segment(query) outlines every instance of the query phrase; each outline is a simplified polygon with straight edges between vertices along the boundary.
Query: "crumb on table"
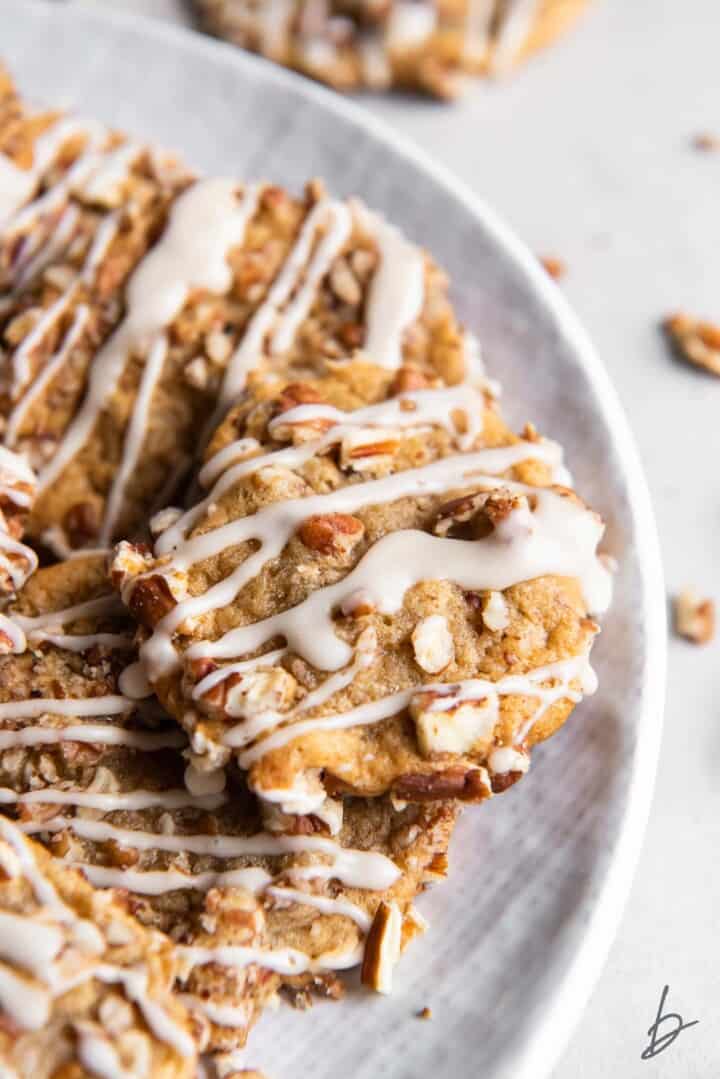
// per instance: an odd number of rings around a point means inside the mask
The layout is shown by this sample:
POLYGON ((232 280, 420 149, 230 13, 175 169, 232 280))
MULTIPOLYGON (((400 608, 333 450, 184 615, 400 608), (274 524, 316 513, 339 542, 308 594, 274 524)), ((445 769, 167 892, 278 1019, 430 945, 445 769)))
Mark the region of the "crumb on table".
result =
POLYGON ((720 136, 716 135, 711 132, 706 131, 697 133, 692 137, 692 144, 695 149, 704 152, 717 152, 720 148, 720 136))
POLYGON ((720 375, 720 325, 694 318, 683 313, 676 313, 665 318, 662 323, 662 327, 677 354, 690 363, 715 375, 720 375))
POLYGON ((540 256, 540 262, 546 271, 554 280, 558 280, 564 277, 566 273, 566 264, 560 259, 554 256, 540 256))
POLYGON ((715 632, 715 606, 712 599, 701 597, 693 589, 685 589, 675 597, 674 606, 676 634, 696 644, 707 644, 713 639, 715 632))

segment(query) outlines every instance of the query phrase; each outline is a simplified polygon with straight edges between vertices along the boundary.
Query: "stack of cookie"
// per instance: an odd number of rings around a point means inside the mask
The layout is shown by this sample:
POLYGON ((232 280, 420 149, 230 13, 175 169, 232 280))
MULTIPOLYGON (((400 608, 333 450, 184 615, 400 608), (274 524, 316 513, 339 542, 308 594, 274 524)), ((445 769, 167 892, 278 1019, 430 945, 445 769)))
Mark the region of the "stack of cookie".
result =
POLYGON ((95 124, 26 108, 7 80, 0 82, 0 377, 3 605, 0 623, 0 1061, 20 1075, 190 1075, 200 1053, 228 1076, 253 1022, 279 991, 305 1005, 313 994, 342 995, 341 971, 361 964, 365 986, 387 993, 400 952, 425 925, 413 902, 420 891, 447 874, 447 846, 461 804, 489 800, 528 771, 531 747, 556 731, 595 682, 588 655, 610 592, 608 567, 598 552, 604 525, 568 486, 560 448, 528 426, 518 438, 501 418, 495 385, 482 374, 476 342, 458 325, 441 269, 389 223, 357 202, 334 200, 314 181, 300 198, 272 185, 193 177, 180 163, 95 124))
POLYGON ((402 89, 422 92, 444 100, 456 96, 465 75, 501 75, 553 41, 586 6, 586 0, 194 0, 202 25, 219 36, 342 91, 402 89))

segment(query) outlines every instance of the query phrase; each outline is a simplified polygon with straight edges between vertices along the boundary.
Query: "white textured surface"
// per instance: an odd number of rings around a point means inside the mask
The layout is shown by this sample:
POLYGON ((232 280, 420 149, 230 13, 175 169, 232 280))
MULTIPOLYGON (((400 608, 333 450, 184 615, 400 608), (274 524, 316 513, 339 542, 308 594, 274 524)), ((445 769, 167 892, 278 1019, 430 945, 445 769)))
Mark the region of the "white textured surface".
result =
MULTIPOLYGON (((425 102, 365 99, 369 106, 450 167, 502 213, 537 251, 561 256, 570 268, 563 288, 589 329, 626 405, 649 472, 671 588, 689 583, 720 595, 714 538, 720 526, 714 464, 720 454, 719 385, 671 362, 656 332, 657 318, 676 305, 717 317, 719 155, 699 155, 687 145, 694 131, 720 128, 720 90, 716 57, 720 15, 716 1, 605 0, 584 20, 575 34, 505 85, 475 87, 452 109, 425 102)), ((455 873, 448 886, 429 896, 434 932, 406 958, 395 998, 371 1003, 352 1021, 370 1056, 362 1065, 350 1054, 334 1074, 412 1076, 489 1075, 487 1062, 503 1058, 513 1079, 512 1053, 523 1041, 546 992, 578 941, 573 935, 600 878, 625 779, 634 703, 620 672, 635 633, 630 583, 622 588, 603 644, 604 692, 541 754, 525 782, 481 816, 472 814, 455 848, 455 873), (427 1003, 434 1009, 433 1023, 415 1023, 410 1012, 427 1003), (445 975, 454 965, 462 973, 454 984, 445 975)), ((627 1079, 645 1071, 657 1079, 716 1075, 720 1062, 716 923, 720 900, 717 795, 720 754, 713 655, 674 642, 666 738, 651 824, 628 910, 602 979, 554 1079, 627 1079), (671 983, 669 1006, 700 1022, 653 1062, 639 1061, 664 983, 671 983)), ((143 104, 112 96, 105 83, 124 63, 119 55, 105 73, 95 52, 91 71, 76 74, 62 58, 54 72, 27 58, 28 76, 47 94, 61 70, 65 89, 92 87, 86 104, 175 144, 197 148, 197 159, 298 180, 310 167, 310 161, 411 224, 455 271, 466 261, 477 273, 485 263, 471 232, 456 235, 457 219, 429 220, 422 183, 405 193, 392 185, 386 157, 340 146, 325 126, 314 128, 311 154, 302 115, 276 123, 271 156, 260 129, 220 76, 196 92, 217 97, 216 128, 225 135, 213 146, 205 113, 187 91, 188 82, 149 71, 143 104), (180 110, 186 117, 171 129, 166 119, 180 110)), ((458 290, 465 311, 485 332, 491 364, 506 382, 518 419, 529 413, 571 442, 571 463, 583 487, 593 477, 602 508, 624 518, 623 505, 608 506, 606 448, 583 414, 573 379, 549 386, 548 351, 533 348, 518 362, 518 318, 496 317, 492 284, 476 304, 472 280, 458 290)), ((283 1044, 273 1079, 298 1079, 299 1061, 325 1061, 324 1038, 332 1036, 332 1009, 321 1008, 283 1044), (315 1049, 296 1048, 304 1030, 315 1049)), ((105 6, 179 17, 183 4, 117 1, 105 6)))

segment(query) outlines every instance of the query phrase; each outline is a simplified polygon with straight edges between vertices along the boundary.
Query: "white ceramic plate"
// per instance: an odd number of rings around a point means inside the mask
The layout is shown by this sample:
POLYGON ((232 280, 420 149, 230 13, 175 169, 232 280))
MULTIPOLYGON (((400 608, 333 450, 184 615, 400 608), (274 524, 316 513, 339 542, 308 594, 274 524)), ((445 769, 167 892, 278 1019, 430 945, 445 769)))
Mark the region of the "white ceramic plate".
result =
POLYGON ((620 562, 615 600, 594 655, 601 691, 580 707, 562 733, 534 754, 532 772, 517 787, 485 808, 467 812, 453 844, 450 881, 422 898, 432 931, 405 956, 390 1000, 351 992, 342 1006, 318 1005, 309 1016, 285 1010, 265 1018, 251 1040, 247 1063, 261 1063, 274 1079, 332 1079, 350 1074, 356 1079, 481 1076, 485 1079, 543 1079, 555 1063, 601 969, 628 890, 647 814, 659 744, 664 680, 664 592, 653 519, 635 448, 608 377, 555 285, 487 207, 401 138, 335 95, 226 46, 162 25, 56 4, 49 6, 4 0, 0 20, 0 48, 26 94, 66 104, 179 151, 200 169, 297 185, 320 174, 337 193, 357 193, 427 246, 450 273, 456 307, 482 343, 490 373, 503 381, 506 411, 518 423, 530 418, 564 444, 577 485, 608 520, 608 547, 620 562), (435 1021, 419 1022, 413 1014, 429 1004, 435 1021))

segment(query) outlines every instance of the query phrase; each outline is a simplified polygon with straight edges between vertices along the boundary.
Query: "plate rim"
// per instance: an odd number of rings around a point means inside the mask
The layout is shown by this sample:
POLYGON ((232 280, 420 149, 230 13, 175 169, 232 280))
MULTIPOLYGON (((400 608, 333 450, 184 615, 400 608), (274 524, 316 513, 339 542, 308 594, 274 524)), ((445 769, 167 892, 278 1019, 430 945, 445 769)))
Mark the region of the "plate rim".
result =
POLYGON ((309 100, 382 143, 387 144, 413 167, 426 174, 476 219, 524 278, 539 302, 550 312, 574 359, 589 381, 622 463, 636 542, 645 646, 635 728, 636 736, 624 810, 604 876, 591 906, 585 898, 588 920, 574 954, 521 1049, 512 1061, 502 1061, 492 1079, 545 1079, 553 1071, 576 1028, 605 965, 632 887, 649 817, 662 740, 667 662, 667 615, 665 583, 658 534, 650 492, 632 430, 610 376, 577 314, 524 242, 502 218, 469 184, 432 157, 398 127, 364 108, 362 104, 268 60, 194 29, 142 14, 87 6, 72 0, 60 6, 47 0, 5 0, 5 14, 22 16, 46 14, 124 28, 210 57, 218 53, 242 74, 256 75, 309 100))

